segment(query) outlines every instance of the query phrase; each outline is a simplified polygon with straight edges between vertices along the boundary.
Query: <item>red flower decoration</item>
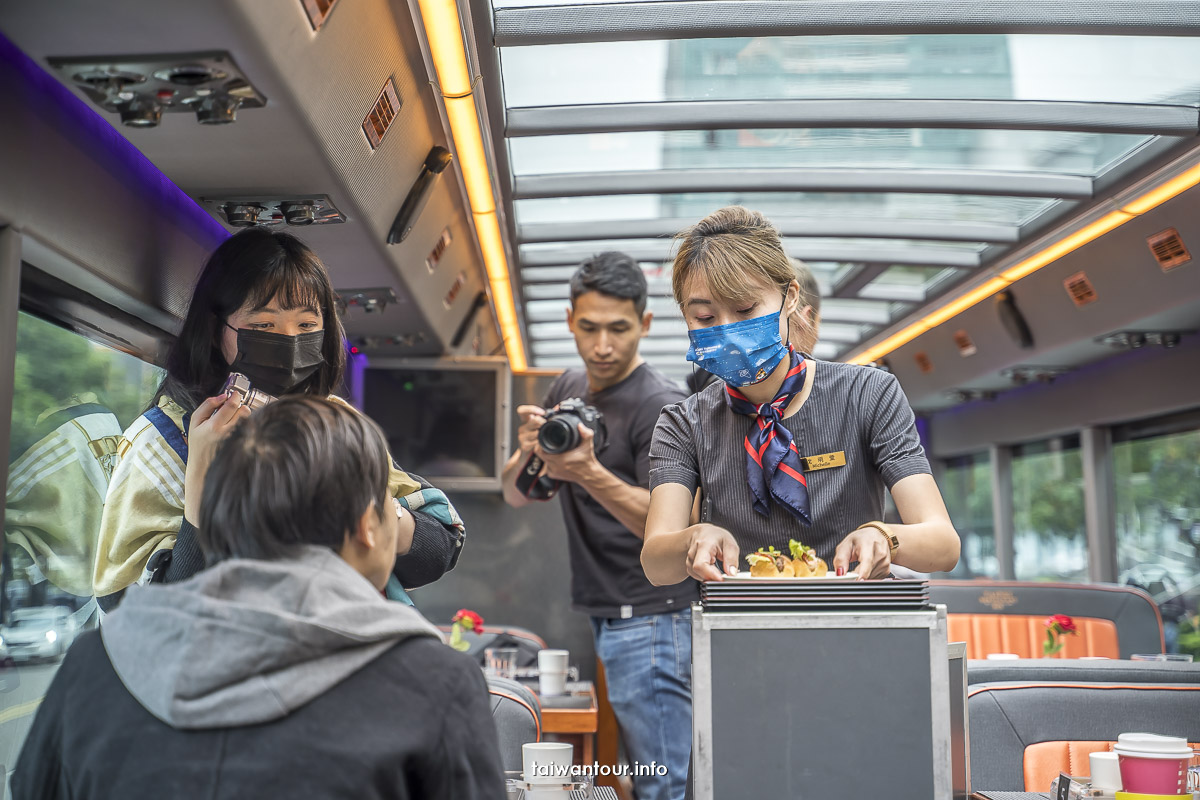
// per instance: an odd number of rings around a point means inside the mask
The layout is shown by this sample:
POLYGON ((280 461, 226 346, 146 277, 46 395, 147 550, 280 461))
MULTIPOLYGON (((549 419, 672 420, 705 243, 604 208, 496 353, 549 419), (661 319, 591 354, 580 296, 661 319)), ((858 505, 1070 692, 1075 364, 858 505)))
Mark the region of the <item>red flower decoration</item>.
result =
POLYGON ((475 612, 468 609, 460 609, 452 619, 452 624, 459 623, 465 628, 470 627, 476 634, 482 634, 484 621, 482 617, 475 612))
POLYGON ((1055 628, 1057 633, 1070 634, 1077 633, 1077 627, 1070 616, 1059 614, 1048 617, 1044 624, 1048 628, 1055 628))
POLYGON ((1046 619, 1044 625, 1047 630, 1047 637, 1043 645, 1043 657, 1049 657, 1058 653, 1063 649, 1063 643, 1059 637, 1065 635, 1072 635, 1077 634, 1077 628, 1072 618, 1066 615, 1056 614, 1046 619))

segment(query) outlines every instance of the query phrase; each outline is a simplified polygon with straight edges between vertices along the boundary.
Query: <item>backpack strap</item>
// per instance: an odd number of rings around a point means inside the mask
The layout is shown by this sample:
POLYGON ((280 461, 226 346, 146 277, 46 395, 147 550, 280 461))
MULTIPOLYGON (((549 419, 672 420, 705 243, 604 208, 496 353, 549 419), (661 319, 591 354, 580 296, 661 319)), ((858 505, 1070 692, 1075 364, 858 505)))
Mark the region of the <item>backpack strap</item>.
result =
POLYGON ((157 406, 149 409, 143 414, 159 432, 186 466, 188 458, 188 448, 186 440, 182 432, 162 409, 157 406))

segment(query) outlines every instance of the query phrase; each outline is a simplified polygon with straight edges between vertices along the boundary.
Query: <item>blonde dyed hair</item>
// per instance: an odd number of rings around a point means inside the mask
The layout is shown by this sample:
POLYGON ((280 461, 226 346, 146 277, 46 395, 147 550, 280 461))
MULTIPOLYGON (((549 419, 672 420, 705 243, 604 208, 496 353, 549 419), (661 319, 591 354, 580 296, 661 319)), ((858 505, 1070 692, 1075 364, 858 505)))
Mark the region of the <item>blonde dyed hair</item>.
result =
POLYGON ((758 296, 763 284, 774 285, 782 291, 796 278, 793 263, 784 250, 779 232, 761 213, 738 206, 730 206, 714 212, 678 235, 678 248, 673 262, 672 287, 676 302, 683 308, 687 286, 698 276, 703 277, 709 289, 716 297, 735 303, 750 302, 758 296))

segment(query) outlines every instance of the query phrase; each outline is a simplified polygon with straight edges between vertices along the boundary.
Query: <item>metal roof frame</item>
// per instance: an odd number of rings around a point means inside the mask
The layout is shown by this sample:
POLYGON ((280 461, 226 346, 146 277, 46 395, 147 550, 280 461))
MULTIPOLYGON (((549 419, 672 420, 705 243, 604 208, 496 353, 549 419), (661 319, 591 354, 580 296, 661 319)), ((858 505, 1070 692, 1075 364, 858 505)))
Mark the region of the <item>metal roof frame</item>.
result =
POLYGON ((921 99, 779 99, 755 100, 683 101, 508 108, 505 131, 507 137, 652 131, 792 128, 929 128, 1060 131, 1167 136, 1195 136, 1200 130, 1200 110, 1190 105, 1003 100, 921 99))
MULTIPOLYGON (((981 264, 980 251, 972 250, 925 247, 872 247, 828 245, 824 243, 807 243, 804 239, 784 238, 784 246, 789 256, 808 261, 892 265, 906 265, 975 268, 981 264)), ((575 266, 598 252, 595 248, 567 246, 562 248, 547 249, 539 252, 521 248, 517 257, 522 267, 575 266)), ((635 261, 665 262, 670 259, 674 245, 672 240, 645 240, 634 246, 624 246, 620 249, 635 261)))
POLYGON ((651 2, 620 2, 573 5, 543 5, 495 9, 495 45, 499 47, 576 43, 697 38, 857 34, 862 36, 925 33, 1017 33, 1145 36, 1200 36, 1200 3, 1195 0, 1060 0, 1038 3, 1025 0, 995 0, 987 4, 958 0, 809 0, 805 2, 779 2, 775 0, 658 0, 651 2))
MULTIPOLYGON (((1020 226, 981 222, 944 220, 873 219, 833 218, 776 218, 771 220, 784 237, 830 237, 908 239, 1000 243, 1017 243, 1020 239, 1020 226)), ((516 226, 520 244, 647 238, 670 238, 694 224, 694 219, 655 218, 639 220, 525 224, 516 226)))
POLYGON ((513 178, 513 199, 608 195, 731 192, 869 192, 963 194, 998 196, 1038 197, 1081 200, 1093 197, 1093 182, 1091 178, 1073 175, 977 170, 929 170, 830 168, 818 169, 791 168, 787 169, 693 169, 518 175, 513 178))

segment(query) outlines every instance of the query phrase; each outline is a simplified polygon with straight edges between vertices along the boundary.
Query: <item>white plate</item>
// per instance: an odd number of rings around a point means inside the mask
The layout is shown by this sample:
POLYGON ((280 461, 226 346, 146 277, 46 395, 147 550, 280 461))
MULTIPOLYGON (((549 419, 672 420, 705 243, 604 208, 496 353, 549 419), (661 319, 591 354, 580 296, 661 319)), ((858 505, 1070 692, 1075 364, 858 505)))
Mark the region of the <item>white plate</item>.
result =
POLYGON ((838 581, 857 580, 858 574, 854 572, 848 573, 840 577, 831 572, 824 576, 815 576, 799 577, 785 576, 757 577, 753 576, 748 572, 738 572, 735 576, 729 576, 729 579, 764 581, 776 581, 780 580, 785 581, 838 581))

